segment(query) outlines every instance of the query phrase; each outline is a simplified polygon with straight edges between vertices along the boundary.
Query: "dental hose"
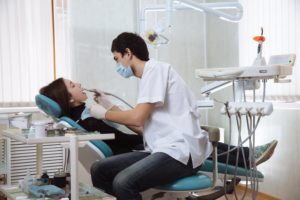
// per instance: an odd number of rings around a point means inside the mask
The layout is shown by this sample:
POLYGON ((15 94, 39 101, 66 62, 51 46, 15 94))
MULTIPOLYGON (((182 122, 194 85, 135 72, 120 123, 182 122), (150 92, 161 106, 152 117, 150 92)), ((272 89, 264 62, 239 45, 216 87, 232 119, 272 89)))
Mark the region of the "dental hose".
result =
POLYGON ((131 105, 127 102, 121 98, 114 94, 108 92, 104 92, 105 95, 111 96, 121 101, 129 107, 133 109, 133 106, 131 105))
MULTIPOLYGON (((125 104, 129 107, 133 109, 134 107, 127 102, 123 99, 116 95, 108 92, 102 92, 106 95, 111 96, 119 100, 125 104)), ((89 89, 83 88, 83 90, 94 93, 96 93, 98 92, 94 89, 89 89)))

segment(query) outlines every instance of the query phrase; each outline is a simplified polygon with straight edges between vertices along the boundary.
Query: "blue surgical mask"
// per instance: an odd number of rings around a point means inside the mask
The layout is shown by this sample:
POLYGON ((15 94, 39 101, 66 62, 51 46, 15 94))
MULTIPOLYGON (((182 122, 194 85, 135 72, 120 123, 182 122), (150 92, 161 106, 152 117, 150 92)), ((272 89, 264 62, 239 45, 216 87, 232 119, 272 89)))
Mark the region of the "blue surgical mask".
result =
POLYGON ((117 63, 116 67, 116 71, 122 76, 125 78, 128 78, 134 75, 132 70, 130 66, 126 67, 124 67, 121 63, 117 63))

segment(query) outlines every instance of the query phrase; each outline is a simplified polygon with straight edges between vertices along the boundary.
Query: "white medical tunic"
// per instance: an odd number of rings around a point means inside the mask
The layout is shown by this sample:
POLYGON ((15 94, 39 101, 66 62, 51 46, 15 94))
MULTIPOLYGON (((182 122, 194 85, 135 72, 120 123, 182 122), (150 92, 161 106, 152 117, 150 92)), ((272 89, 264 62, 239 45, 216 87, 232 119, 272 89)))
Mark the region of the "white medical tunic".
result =
POLYGON ((149 120, 145 123, 143 133, 145 149, 152 153, 159 152, 163 152, 186 165, 191 155, 193 166, 194 168, 200 165, 212 152, 212 146, 208 139, 208 133, 200 129, 199 116, 196 106, 196 101, 192 93, 188 88, 185 82, 169 64, 150 59, 145 65, 144 70, 139 85, 138 103, 154 103, 155 107, 150 116, 149 120))

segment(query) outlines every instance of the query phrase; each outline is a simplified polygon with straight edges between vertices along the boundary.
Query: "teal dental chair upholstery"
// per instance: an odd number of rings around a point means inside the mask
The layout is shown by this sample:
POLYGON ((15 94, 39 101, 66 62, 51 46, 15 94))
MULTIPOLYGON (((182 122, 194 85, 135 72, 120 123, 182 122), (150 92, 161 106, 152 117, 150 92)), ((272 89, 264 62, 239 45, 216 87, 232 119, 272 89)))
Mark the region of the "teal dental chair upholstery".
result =
MULTIPOLYGON (((90 170, 90 166, 95 160, 111 156, 113 154, 112 151, 108 145, 104 142, 100 140, 92 140, 84 147, 79 149, 79 160, 82 160, 81 164, 82 163, 88 172, 90 170), (89 160, 85 160, 87 159, 85 155, 83 154, 87 155, 87 154, 92 158, 89 160)), ((62 113, 60 106, 56 102, 44 95, 38 94, 35 98, 36 104, 40 109, 50 116, 56 121, 65 123, 71 127, 80 130, 84 130, 84 128, 80 126, 80 125, 70 118, 66 116, 62 116, 61 117, 62 113)))
MULTIPOLYGON (((213 145, 212 160, 205 160, 197 174, 192 176, 182 178, 168 184, 155 187, 161 193, 168 192, 182 194, 180 197, 187 200, 207 200, 216 199, 228 193, 233 191, 235 186, 239 181, 247 176, 249 177, 255 175, 259 181, 262 181, 264 177, 262 173, 256 170, 252 169, 250 170, 245 168, 232 166, 233 165, 227 165, 223 163, 218 163, 217 158, 217 143, 219 140, 219 129, 212 127, 202 126, 201 128, 205 130, 209 133, 209 138, 213 145), (225 172, 230 180, 226 187, 217 185, 217 179, 220 178, 222 179, 225 172), (197 196, 193 196, 193 192, 199 192, 197 196), (201 196, 201 191, 205 191, 204 195, 201 196)), ((152 199, 156 199, 155 194, 152 199)))

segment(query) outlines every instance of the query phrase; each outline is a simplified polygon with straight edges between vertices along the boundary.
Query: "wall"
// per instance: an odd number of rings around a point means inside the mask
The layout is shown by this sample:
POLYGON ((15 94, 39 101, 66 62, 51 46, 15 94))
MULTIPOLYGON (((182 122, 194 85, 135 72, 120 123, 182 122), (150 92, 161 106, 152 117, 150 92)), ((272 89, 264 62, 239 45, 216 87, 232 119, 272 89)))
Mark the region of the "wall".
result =
POLYGON ((109 0, 91 0, 87 1, 83 0, 76 0, 71 2, 71 22, 70 20, 72 39, 72 79, 83 84, 83 87, 92 88, 97 88, 114 93, 125 99, 131 103, 135 103, 136 89, 136 80, 133 78, 126 80, 120 76, 115 71, 115 61, 114 61, 110 50, 112 40, 121 32, 126 31, 135 32, 135 24, 136 2, 133 0, 127 1, 109 0))
POLYGON ((264 117, 260 127, 256 137, 260 138, 260 142, 263 143, 276 139, 278 140, 278 145, 272 158, 267 162, 258 167, 265 175, 265 182, 259 186, 261 190, 273 195, 282 199, 299 199, 300 192, 297 186, 300 184, 300 174, 299 170, 300 164, 299 162, 300 158, 300 149, 299 145, 300 137, 299 133, 300 129, 299 123, 300 117, 300 110, 298 104, 298 109, 280 109, 275 107, 275 109, 271 116, 264 117))

